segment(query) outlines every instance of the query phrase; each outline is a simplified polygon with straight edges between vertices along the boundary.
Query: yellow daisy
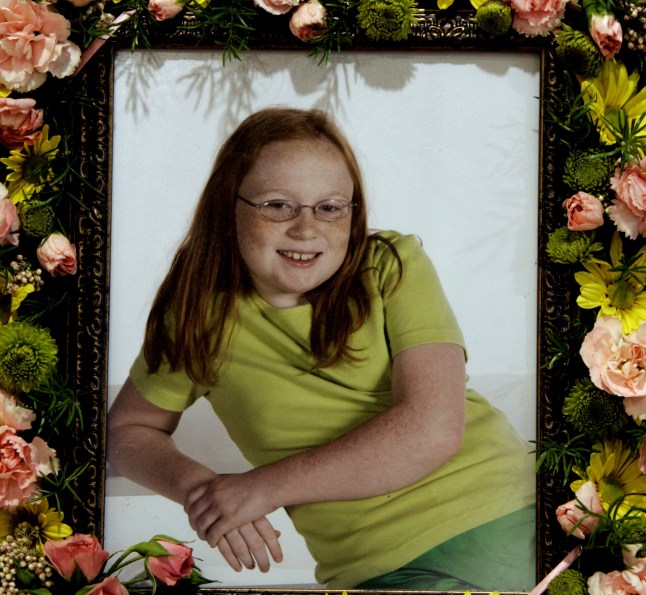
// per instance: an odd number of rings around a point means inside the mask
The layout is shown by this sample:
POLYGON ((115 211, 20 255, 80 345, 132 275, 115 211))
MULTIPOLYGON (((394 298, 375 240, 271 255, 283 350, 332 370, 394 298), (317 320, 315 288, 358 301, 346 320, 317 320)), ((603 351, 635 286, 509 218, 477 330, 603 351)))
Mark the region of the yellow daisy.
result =
MULTIPOLYGON (((437 5, 440 10, 444 10, 452 6, 455 0, 437 0, 437 5)), ((487 0, 470 0, 471 5, 477 10, 487 0)))
POLYGON ((590 463, 585 472, 576 471, 583 478, 571 483, 571 489, 575 492, 588 480, 595 484, 603 508, 606 512, 618 499, 623 497, 623 501, 616 508, 617 516, 622 517, 629 513, 634 514, 640 513, 632 507, 646 509, 646 476, 641 473, 639 467, 639 461, 629 449, 624 449, 622 442, 618 440, 605 440, 603 444, 596 445, 594 453, 590 456, 590 463))
POLYGON ((588 309, 599 308, 598 317, 609 315, 615 316, 621 320, 623 333, 627 335, 637 329, 642 321, 646 321, 646 274, 642 269, 646 264, 646 247, 642 247, 628 266, 622 266, 622 247, 619 233, 614 233, 610 250, 611 263, 595 259, 582 263, 586 270, 575 273, 575 279, 580 286, 580 294, 575 301, 581 308, 588 309))
POLYGON ((54 508, 50 508, 47 499, 44 498, 36 502, 25 504, 15 509, 9 510, 0 510, 0 540, 12 534, 16 539, 25 538, 30 540, 31 546, 43 552, 43 544, 47 541, 54 541, 61 540, 72 535, 73 531, 71 527, 63 522, 63 514, 54 508))
POLYGON ((58 145, 61 139, 59 135, 49 137, 49 127, 45 124, 36 143, 30 146, 25 143, 22 149, 10 151, 10 157, 0 159, 10 171, 6 179, 6 185, 8 192, 8 197, 16 204, 29 199, 35 194, 42 191, 47 183, 53 179, 54 173, 50 166, 50 162, 55 158, 58 152, 58 145))
MULTIPOLYGON (((599 75, 593 79, 585 79, 580 86, 583 98, 590 108, 590 116, 598 130, 602 142, 611 145, 617 143, 617 138, 613 135, 611 125, 618 128, 620 123, 620 117, 627 119, 628 123, 632 123, 646 111, 646 86, 637 91, 637 86, 639 79, 639 73, 635 71, 629 75, 625 66, 620 62, 613 60, 607 60, 604 65, 599 75)), ((642 130, 637 136, 646 140, 646 130, 642 130)))

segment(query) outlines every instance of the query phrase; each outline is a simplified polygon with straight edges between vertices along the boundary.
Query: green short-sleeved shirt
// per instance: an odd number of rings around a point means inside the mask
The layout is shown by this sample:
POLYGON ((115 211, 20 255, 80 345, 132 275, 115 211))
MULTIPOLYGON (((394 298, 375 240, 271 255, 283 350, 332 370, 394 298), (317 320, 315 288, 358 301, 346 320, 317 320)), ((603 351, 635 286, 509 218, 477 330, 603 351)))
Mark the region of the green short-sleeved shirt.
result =
MULTIPOLYGON (((391 357, 408 347, 433 342, 463 343, 462 335, 432 265, 416 237, 386 231, 380 233, 394 244, 402 262, 402 279, 397 286, 399 267, 391 250, 382 242, 372 240, 367 258, 366 283, 372 297, 370 318, 350 339, 362 361, 342 364, 308 373, 313 361, 309 349, 311 305, 274 309, 255 294, 241 300, 227 358, 221 368, 217 387, 195 387, 183 372, 169 373, 165 368, 149 376, 141 354, 131 369, 130 377, 147 400, 167 410, 182 411, 204 393, 244 456, 255 466, 266 464, 328 442, 391 406, 391 357)), ((528 444, 519 438, 504 416, 482 397, 469 389, 467 393, 467 426, 461 451, 441 468, 419 482, 392 493, 367 499, 308 504, 290 507, 287 511, 317 563, 316 578, 332 588, 347 588, 400 567, 435 546, 467 530, 533 503, 533 461, 528 444)))

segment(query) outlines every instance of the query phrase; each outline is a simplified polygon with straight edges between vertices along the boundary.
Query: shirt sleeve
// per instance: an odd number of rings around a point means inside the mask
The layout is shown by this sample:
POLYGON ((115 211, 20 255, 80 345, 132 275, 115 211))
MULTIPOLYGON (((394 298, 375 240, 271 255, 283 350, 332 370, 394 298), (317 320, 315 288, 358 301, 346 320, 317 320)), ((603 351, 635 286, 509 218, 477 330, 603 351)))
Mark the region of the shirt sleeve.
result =
POLYGON ((419 238, 413 235, 400 235, 394 232, 382 232, 381 235, 390 241, 401 261, 401 270, 394 252, 385 243, 377 241, 374 249, 375 265, 384 306, 385 325, 392 356, 407 348, 422 344, 441 342, 454 343, 464 347, 464 339, 452 309, 445 294, 435 268, 423 249, 419 238))
POLYGON ((199 396, 204 394, 206 390, 195 385, 183 371, 172 372, 168 368, 167 364, 163 363, 159 370, 153 374, 149 374, 142 349, 134 362, 129 373, 130 378, 144 398, 153 404, 163 409, 176 412, 182 412, 195 402, 199 396))

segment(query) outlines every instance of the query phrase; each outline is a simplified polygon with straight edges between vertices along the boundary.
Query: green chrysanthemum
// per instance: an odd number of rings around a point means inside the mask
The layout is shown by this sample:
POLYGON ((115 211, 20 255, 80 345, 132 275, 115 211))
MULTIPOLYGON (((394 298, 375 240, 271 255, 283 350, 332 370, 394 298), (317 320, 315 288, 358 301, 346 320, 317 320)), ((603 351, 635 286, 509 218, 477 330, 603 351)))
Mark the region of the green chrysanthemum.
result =
POLYGON ((582 232, 577 232, 571 231, 566 227, 561 227, 551 234, 548 240, 546 248, 547 254, 554 262, 562 264, 572 264, 583 261, 590 256, 592 252, 598 249, 597 244, 592 244, 593 235, 582 232))
POLYGON ((52 228, 55 215, 54 210, 49 205, 36 201, 23 202, 19 212, 21 231, 31 237, 39 238, 47 236, 52 228))
POLYGON ((411 25, 417 23, 415 15, 418 7, 414 0, 360 0, 358 12, 358 23, 365 30, 368 37, 377 40, 387 40, 400 41, 406 39, 411 32, 411 25))
POLYGON ((17 322, 0 327, 0 386, 10 391, 17 392, 28 392, 42 383, 52 372, 57 362, 57 346, 47 330, 39 328, 27 323, 17 322))
POLYGON ((576 430, 583 433, 594 440, 602 439, 605 435, 615 435, 625 423, 627 419, 620 399, 601 390, 597 389, 589 379, 584 379, 576 382, 564 402, 563 413, 576 430))
POLYGON ((590 37, 581 31, 573 29, 567 25, 563 24, 556 38, 556 53, 558 57, 567 67, 576 73, 587 78, 593 78, 597 76, 605 61, 603 56, 594 42, 590 37))
POLYGON ((586 579, 581 572, 573 569, 567 569, 551 580, 548 586, 548 595, 587 595, 588 592, 586 579))
POLYGON ((570 154, 565 163, 563 180, 573 191, 583 191, 599 197, 607 194, 610 186, 610 180, 615 170, 613 159, 594 150, 575 151, 570 154))
POLYGON ((478 26, 487 34, 498 37, 507 34, 510 28, 512 21, 512 15, 511 6, 500 0, 488 0, 478 8, 475 16, 475 20, 478 26))

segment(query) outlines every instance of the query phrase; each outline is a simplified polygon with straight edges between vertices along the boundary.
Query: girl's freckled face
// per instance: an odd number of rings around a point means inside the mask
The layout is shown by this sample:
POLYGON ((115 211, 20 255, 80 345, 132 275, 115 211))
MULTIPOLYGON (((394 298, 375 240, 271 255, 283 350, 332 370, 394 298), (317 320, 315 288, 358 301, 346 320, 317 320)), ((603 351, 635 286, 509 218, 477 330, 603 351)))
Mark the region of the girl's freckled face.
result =
MULTIPOLYGON (((339 221, 329 222, 316 219, 312 209, 303 209, 297 217, 289 221, 277 222, 264 219, 257 210, 238 199, 236 210, 237 237, 241 254, 249 272, 255 289, 266 302, 275 307, 282 308, 306 303, 305 293, 319 286, 337 271, 345 259, 350 236, 352 213, 339 221)), ((238 194, 257 205, 268 200, 282 199, 311 206, 323 200, 334 198, 351 202, 353 197, 354 184, 347 166, 340 152, 329 142, 322 140, 295 140, 270 143, 262 149, 256 162, 242 182, 238 194)))

